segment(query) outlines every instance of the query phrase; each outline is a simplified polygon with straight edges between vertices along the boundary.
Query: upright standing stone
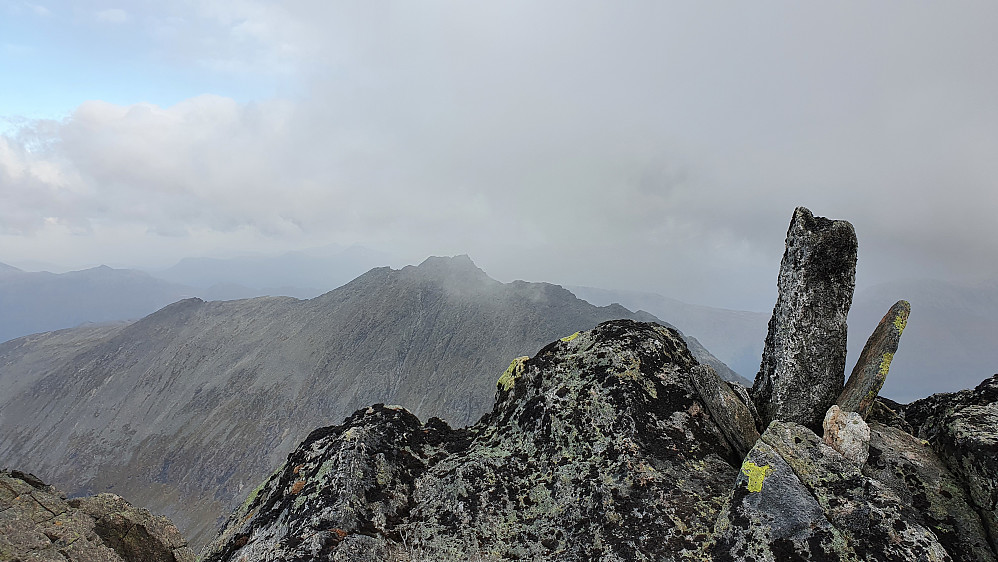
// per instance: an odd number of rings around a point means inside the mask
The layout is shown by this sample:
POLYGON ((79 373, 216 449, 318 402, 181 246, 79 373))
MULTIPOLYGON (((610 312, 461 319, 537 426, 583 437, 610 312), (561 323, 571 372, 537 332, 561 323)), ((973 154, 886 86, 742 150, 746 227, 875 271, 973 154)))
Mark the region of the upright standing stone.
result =
POLYGON ((837 401, 842 410, 856 412, 866 419, 887 376, 892 359, 898 348, 901 335, 906 325, 910 312, 910 304, 903 300, 894 304, 878 325, 866 343, 856 364, 844 388, 837 401))
POLYGON ((797 207, 789 228, 778 280, 778 297, 769 326, 761 366, 752 390, 752 396, 765 428, 773 419, 798 423, 821 433, 824 414, 836 400, 843 387, 846 352, 846 319, 854 292, 857 243, 854 228, 849 222, 816 217, 805 207, 797 207))

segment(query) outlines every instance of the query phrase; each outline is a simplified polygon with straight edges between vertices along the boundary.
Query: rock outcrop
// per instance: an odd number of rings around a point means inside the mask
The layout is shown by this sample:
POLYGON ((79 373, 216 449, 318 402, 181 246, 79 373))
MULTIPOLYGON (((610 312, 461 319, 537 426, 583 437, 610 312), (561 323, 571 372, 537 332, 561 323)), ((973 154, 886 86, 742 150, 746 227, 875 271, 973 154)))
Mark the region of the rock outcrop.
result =
MULTIPOLYGON (((998 376, 975 391, 910 406, 875 404, 870 422, 869 461, 846 457, 808 428, 794 422, 773 421, 743 456, 735 443, 752 436, 745 425, 724 427, 716 418, 752 415, 744 388, 722 381, 694 360, 675 331, 657 325, 620 320, 557 340, 530 358, 517 358, 496 383, 496 407, 472 427, 454 430, 435 417, 423 423, 403 408, 378 405, 357 411, 341 425, 315 430, 229 519, 223 530, 202 554, 205 561, 269 560, 396 561, 535 560, 539 561, 628 560, 967 560, 996 560, 982 504, 998 474, 980 455, 960 460, 965 468, 954 470, 924 440, 873 420, 890 410, 899 424, 906 415, 926 432, 941 425, 934 435, 953 434, 947 424, 967 422, 970 410, 997 407, 998 376)), ((995 429, 976 428, 981 437, 995 429)))
POLYGON ((57 490, 32 475, 16 471, 0 471, 0 560, 27 561, 176 562, 194 562, 195 556, 178 530, 167 518, 150 514, 147 510, 134 508, 119 496, 106 494, 68 500, 57 490))
POLYGON ((917 436, 928 441, 939 456, 968 489, 970 500, 980 514, 988 531, 992 548, 998 552, 998 373, 973 389, 952 393, 937 394, 915 402, 903 408, 905 421, 913 428, 917 436))
POLYGON ((825 444, 815 433, 797 424, 774 420, 745 458, 731 497, 718 522, 711 555, 715 562, 754 560, 858 560, 879 561, 946 560, 951 558, 932 530, 923 525, 916 510, 902 501, 885 485, 864 475, 856 465, 825 444))
POLYGON ((423 424, 403 409, 378 406, 359 411, 342 425, 316 430, 230 519, 221 534, 203 555, 205 561, 298 559, 349 560, 701 560, 716 516, 737 471, 737 457, 706 410, 688 376, 696 363, 676 332, 654 324, 614 321, 548 345, 534 357, 521 361, 498 387, 495 409, 472 427, 455 432, 435 418, 423 424))
POLYGON ((752 395, 765 428, 773 419, 798 423, 819 432, 825 412, 835 402, 843 387, 846 353, 846 320, 854 291, 857 242, 853 226, 846 221, 815 217, 805 207, 797 207, 789 228, 778 280, 778 299, 769 325, 761 365, 752 390, 752 395))
POLYGON ((845 411, 858 413, 865 419, 869 413, 885 380, 895 353, 897 352, 901 335, 906 325, 910 312, 910 304, 903 300, 893 305, 877 326, 865 345, 849 378, 836 402, 845 411))

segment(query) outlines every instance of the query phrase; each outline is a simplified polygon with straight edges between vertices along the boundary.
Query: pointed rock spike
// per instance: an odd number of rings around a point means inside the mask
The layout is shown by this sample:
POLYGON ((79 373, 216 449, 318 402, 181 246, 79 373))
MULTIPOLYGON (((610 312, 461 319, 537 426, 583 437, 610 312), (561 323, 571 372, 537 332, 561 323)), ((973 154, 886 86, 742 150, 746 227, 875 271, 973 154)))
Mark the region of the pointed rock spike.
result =
POLYGON ((898 348, 901 335, 906 325, 910 312, 910 305, 908 301, 901 300, 894 304, 880 322, 866 343, 854 368, 842 392, 836 402, 842 410, 858 412, 865 420, 870 412, 889 371, 890 364, 898 348))

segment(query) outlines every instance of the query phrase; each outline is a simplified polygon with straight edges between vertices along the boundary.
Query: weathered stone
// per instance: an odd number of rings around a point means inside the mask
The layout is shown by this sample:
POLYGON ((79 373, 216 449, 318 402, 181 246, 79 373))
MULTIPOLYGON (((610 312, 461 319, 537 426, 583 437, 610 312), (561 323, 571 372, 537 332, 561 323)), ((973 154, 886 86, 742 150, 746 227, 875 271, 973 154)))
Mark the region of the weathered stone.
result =
POLYGON ((998 374, 980 383, 975 389, 934 395, 904 407, 906 421, 916 428, 917 436, 927 440, 953 473, 964 482, 969 491, 970 499, 980 514, 988 531, 992 549, 998 552, 998 374))
POLYGON ((44 485, 37 477, 17 471, 0 471, 0 560, 48 560, 88 562, 192 562, 196 559, 177 529, 165 518, 151 515, 147 510, 134 508, 120 497, 109 494, 66 501, 61 493, 53 487, 44 485))
POLYGON ((870 457, 862 470, 864 474, 885 484, 906 504, 913 506, 923 526, 932 530, 952 558, 957 561, 993 562, 997 559, 990 547, 980 516, 974 509, 961 482, 955 478, 927 443, 901 430, 870 421, 870 457))
POLYGON ((711 554, 713 561, 866 560, 870 561, 951 560, 934 534, 919 522, 918 514, 885 486, 861 473, 857 466, 826 445, 810 430, 797 424, 773 421, 746 457, 732 493, 717 522, 711 554))
POLYGON ((901 335, 906 325, 910 312, 910 305, 907 301, 901 300, 894 304, 880 322, 866 343, 855 366, 836 403, 845 411, 857 412, 866 420, 887 376, 892 359, 897 351, 901 335))
POLYGON ((796 422, 820 433, 823 417, 829 406, 834 403, 843 387, 846 352, 846 319, 854 291, 857 244, 854 230, 850 222, 816 217, 805 207, 797 207, 789 228, 778 280, 778 298, 770 321, 761 365, 752 390, 752 395, 764 426, 774 420, 796 422))
POLYGON ((423 424, 406 411, 378 406, 357 412, 342 425, 317 430, 296 449, 281 468, 233 514, 217 540, 204 553, 203 561, 259 559, 382 561, 548 560, 552 561, 701 560, 717 514, 737 470, 733 452, 690 381, 690 371, 696 364, 677 332, 655 325, 615 320, 552 343, 531 358, 519 361, 498 386, 494 410, 469 430, 453 431, 437 419, 423 424))
POLYGON ((845 412, 836 405, 832 405, 827 412, 823 423, 824 433, 824 443, 830 446, 848 459, 860 466, 866 463, 869 453, 870 429, 861 416, 856 412, 845 412))
POLYGON ((756 419, 751 408, 752 402, 748 398, 747 393, 742 397, 726 382, 722 381, 714 369, 708 365, 697 365, 691 371, 691 379, 712 418, 724 435, 728 442, 740 457, 744 456, 760 437, 756 425, 756 419))

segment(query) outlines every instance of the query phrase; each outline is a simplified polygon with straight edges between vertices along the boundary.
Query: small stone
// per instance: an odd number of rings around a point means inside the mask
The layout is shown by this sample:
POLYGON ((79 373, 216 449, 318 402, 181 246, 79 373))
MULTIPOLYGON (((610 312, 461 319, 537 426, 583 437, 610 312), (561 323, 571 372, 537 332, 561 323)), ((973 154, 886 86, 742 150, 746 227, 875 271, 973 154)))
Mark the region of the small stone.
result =
POLYGON ((910 305, 907 301, 901 300, 894 304, 880 322, 866 343, 847 383, 837 400, 837 404, 845 411, 858 412, 865 420, 868 416, 888 373, 891 362, 898 348, 901 335, 906 325, 910 312, 910 305))
POLYGON ((861 466, 867 462, 869 456, 870 434, 870 429, 858 412, 846 412, 836 405, 832 405, 828 410, 823 422, 824 432, 824 442, 848 459, 861 466))
POLYGON ((769 326, 760 369, 752 389, 752 395, 764 427, 774 420, 798 423, 817 432, 821 431, 822 417, 841 392, 844 380, 847 330, 846 319, 854 293, 857 244, 854 228, 849 222, 813 216, 807 208, 797 207, 789 228, 778 280, 778 297, 769 326))
POLYGON ((711 366, 700 364, 691 369, 691 379, 715 424, 720 428, 726 439, 741 458, 752 448, 759 437, 755 419, 749 407, 729 385, 723 381, 711 366))

